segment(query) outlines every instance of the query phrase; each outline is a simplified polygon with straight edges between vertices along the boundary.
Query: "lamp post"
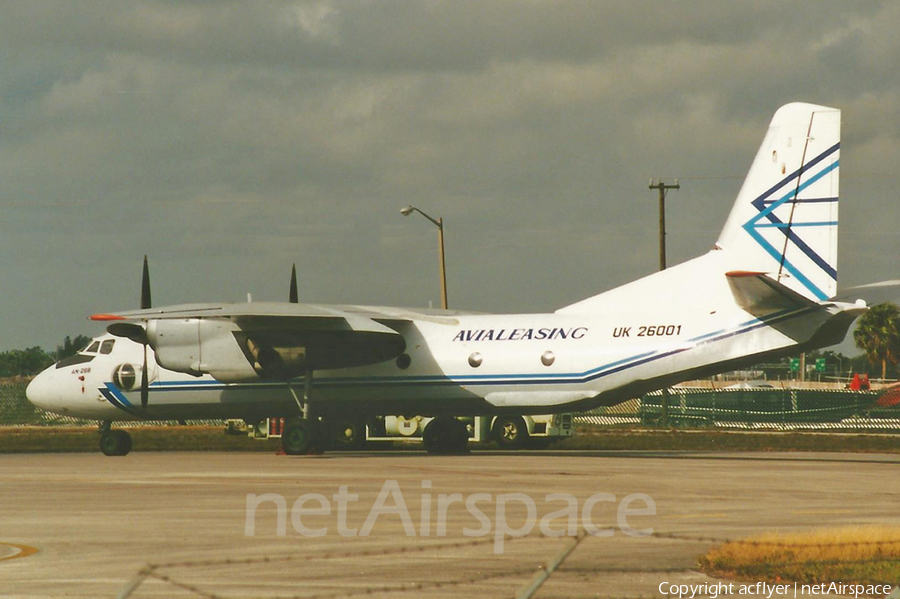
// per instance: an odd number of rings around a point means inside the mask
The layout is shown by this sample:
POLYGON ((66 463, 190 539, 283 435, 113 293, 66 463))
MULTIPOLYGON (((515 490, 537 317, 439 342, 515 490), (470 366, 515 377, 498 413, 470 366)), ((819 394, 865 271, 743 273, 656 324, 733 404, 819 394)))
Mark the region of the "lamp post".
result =
POLYGON ((441 295, 441 303, 444 310, 448 309, 444 245, 444 235, 443 222, 442 218, 433 218, 418 208, 410 205, 400 210, 401 215, 407 216, 414 212, 417 212, 434 224, 438 228, 439 236, 439 255, 440 273, 441 295))

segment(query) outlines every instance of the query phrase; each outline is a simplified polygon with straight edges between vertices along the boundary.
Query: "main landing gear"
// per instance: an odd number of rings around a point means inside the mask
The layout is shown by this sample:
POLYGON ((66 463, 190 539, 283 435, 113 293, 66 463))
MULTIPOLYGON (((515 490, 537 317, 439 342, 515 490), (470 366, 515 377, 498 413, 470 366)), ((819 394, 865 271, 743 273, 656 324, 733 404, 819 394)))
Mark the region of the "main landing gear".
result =
POLYGON ((302 400, 288 381, 288 387, 295 400, 300 411, 300 416, 294 417, 286 421, 282 436, 282 449, 286 455, 320 454, 324 452, 325 436, 322 432, 322 426, 314 413, 311 398, 313 370, 307 370, 304 377, 304 386, 302 400))
POLYGON ((321 454, 326 450, 349 451, 358 451, 365 448, 365 423, 360 420, 329 415, 320 420, 313 420, 297 417, 287 420, 281 437, 282 449, 285 454, 292 455, 321 454))
POLYGON ((499 446, 503 449, 513 450, 522 448, 528 441, 528 431, 524 419, 520 416, 499 416, 495 422, 493 428, 492 433, 499 446))
POLYGON ((455 418, 447 416, 440 416, 428 423, 423 433, 423 443, 426 450, 433 454, 463 454, 468 452, 467 445, 469 435, 465 423, 455 418))
POLYGON ((320 444, 319 423, 300 417, 295 417, 286 421, 281 440, 282 449, 286 455, 300 455, 320 453, 318 446, 320 444))
POLYGON ((128 454, 132 448, 132 440, 130 435, 124 430, 111 430, 111 421, 102 421, 99 426, 100 440, 100 450, 107 456, 123 456, 128 454))

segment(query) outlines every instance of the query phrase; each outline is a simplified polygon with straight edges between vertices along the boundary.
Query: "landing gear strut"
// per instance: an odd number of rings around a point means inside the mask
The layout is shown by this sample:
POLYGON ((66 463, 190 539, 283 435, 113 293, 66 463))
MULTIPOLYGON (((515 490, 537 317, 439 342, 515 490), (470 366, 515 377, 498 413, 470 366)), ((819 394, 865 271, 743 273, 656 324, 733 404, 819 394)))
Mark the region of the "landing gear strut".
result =
POLYGON ((102 421, 99 426, 100 440, 100 448, 103 453, 108 456, 123 456, 128 454, 132 448, 132 441, 131 437, 126 431, 120 430, 111 430, 111 421, 102 421))
POLYGON ((440 416, 428 423, 423 433, 423 443, 427 452, 435 454, 460 454, 467 453, 468 432, 464 423, 455 418, 447 416, 440 416))
POLYGON ((286 422, 282 437, 282 450, 289 455, 301 455, 313 453, 322 453, 324 449, 324 436, 320 434, 318 419, 314 413, 311 398, 313 370, 307 370, 304 379, 304 386, 302 400, 297 394, 292 386, 288 384, 289 389, 297 404, 301 415, 290 419, 286 422))

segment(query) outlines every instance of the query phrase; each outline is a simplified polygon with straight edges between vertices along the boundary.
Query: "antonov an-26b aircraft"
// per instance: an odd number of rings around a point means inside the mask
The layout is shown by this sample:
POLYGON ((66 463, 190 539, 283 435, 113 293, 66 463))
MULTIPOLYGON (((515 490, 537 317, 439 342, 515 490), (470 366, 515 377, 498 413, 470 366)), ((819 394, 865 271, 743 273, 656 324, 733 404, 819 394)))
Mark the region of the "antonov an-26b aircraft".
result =
POLYGON ((30 402, 47 411, 101 421, 101 449, 108 455, 126 455, 132 440, 123 430, 110 430, 111 421, 239 417, 253 423, 267 417, 287 417, 282 444, 289 455, 320 451, 327 437, 350 440, 359 435, 365 419, 378 413, 434 416, 424 432, 425 447, 434 452, 463 451, 467 440, 466 428, 453 416, 569 412, 613 405, 650 391, 768 359, 839 343, 867 305, 862 299, 852 303, 836 300, 840 110, 796 102, 778 109, 714 248, 703 256, 546 314, 478 314, 453 311, 297 303, 295 276, 289 302, 183 305, 152 309, 145 261, 142 309, 94 315, 92 320, 109 322, 107 333, 76 355, 48 368, 31 382, 26 392, 30 402))

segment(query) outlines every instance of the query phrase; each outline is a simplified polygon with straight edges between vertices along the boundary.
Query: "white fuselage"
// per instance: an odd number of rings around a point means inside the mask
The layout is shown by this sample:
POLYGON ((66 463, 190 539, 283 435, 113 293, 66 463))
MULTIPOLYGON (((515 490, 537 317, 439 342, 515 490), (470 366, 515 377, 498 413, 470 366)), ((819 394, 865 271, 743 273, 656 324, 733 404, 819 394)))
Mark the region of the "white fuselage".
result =
MULTIPOLYGON (((479 414, 503 411, 543 413, 615 404, 642 393, 721 368, 737 360, 758 359, 807 342, 827 321, 840 321, 833 335, 842 338, 853 317, 851 307, 835 304, 775 311, 755 317, 736 305, 724 277, 695 294, 683 285, 667 285, 715 267, 721 252, 715 252, 551 314, 493 315, 460 315, 451 319, 410 321, 397 329, 406 341, 406 351, 400 358, 368 366, 314 372, 312 394, 322 411, 351 409, 363 414, 479 414), (646 289, 672 289, 668 297, 647 293, 646 289)), ((208 375, 196 377, 158 367, 150 350, 148 409, 141 409, 136 375, 125 388, 115 383, 113 373, 125 363, 140 373, 142 345, 120 337, 109 354, 82 354, 84 361, 70 366, 52 366, 37 377, 28 388, 29 399, 41 408, 67 415, 101 420, 266 417, 296 413, 295 394, 303 392, 303 379, 292 382, 221 383, 208 375)))

